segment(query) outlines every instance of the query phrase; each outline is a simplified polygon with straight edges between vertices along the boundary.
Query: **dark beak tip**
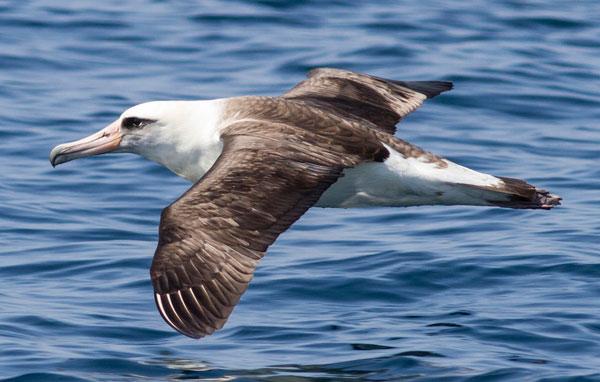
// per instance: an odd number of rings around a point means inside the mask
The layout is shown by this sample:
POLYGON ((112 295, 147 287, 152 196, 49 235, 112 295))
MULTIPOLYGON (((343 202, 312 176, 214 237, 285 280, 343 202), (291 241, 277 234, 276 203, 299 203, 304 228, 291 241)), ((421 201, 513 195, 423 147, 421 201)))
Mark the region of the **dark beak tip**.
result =
POLYGON ((58 158, 59 158, 61 154, 60 149, 60 145, 56 146, 51 150, 51 151, 49 155, 49 161, 53 168, 54 168, 59 164, 62 162, 58 162, 58 158))
POLYGON ((56 167, 55 161, 56 157, 55 152, 54 154, 54 149, 50 152, 49 157, 49 161, 53 168, 56 167))

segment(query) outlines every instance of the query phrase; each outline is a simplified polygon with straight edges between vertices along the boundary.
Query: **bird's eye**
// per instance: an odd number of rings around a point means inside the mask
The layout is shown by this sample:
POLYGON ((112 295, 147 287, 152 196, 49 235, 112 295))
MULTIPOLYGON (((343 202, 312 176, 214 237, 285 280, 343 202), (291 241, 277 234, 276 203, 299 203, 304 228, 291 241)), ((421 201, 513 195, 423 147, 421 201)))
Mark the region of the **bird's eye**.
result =
POLYGON ((122 122, 121 126, 126 129, 138 129, 143 127, 151 123, 156 122, 153 120, 134 117, 127 117, 122 120, 122 122))

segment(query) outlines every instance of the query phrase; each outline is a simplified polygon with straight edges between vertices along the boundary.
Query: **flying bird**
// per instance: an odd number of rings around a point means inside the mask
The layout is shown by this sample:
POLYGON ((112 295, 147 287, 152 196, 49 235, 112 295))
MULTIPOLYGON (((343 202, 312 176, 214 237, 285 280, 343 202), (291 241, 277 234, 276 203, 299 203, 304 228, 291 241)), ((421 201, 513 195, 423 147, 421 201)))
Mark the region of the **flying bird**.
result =
POLYGON ((223 326, 251 280, 255 267, 273 242, 312 206, 345 208, 374 206, 459 205, 497 206, 509 208, 548 209, 560 204, 561 198, 518 179, 488 175, 459 165, 394 136, 397 123, 428 99, 452 88, 452 83, 443 81, 396 81, 339 69, 321 68, 310 71, 307 78, 281 96, 246 96, 200 101, 157 101, 140 104, 128 109, 116 120, 98 132, 80 140, 56 146, 49 155, 53 166, 76 159, 111 152, 131 152, 163 165, 176 174, 193 182, 193 186, 161 213, 158 243, 150 271, 157 308, 166 322, 182 334, 195 338, 206 336, 223 326))

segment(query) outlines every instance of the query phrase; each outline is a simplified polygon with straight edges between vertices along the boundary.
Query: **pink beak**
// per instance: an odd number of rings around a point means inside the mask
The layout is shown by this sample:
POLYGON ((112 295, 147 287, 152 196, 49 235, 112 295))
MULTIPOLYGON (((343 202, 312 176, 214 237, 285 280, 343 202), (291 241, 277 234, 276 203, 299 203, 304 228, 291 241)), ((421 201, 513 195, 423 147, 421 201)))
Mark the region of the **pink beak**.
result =
POLYGON ((60 164, 76 159, 103 154, 114 151, 119 148, 122 137, 119 120, 117 120, 98 132, 79 140, 58 145, 52 149, 49 159, 53 167, 60 164))

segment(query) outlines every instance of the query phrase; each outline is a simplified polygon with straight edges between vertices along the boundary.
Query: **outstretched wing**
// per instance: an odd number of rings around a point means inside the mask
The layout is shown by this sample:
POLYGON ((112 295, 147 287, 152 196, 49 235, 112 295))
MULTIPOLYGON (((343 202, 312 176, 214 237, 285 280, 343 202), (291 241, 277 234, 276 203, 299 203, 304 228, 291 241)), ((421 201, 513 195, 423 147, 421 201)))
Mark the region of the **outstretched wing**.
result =
POLYGON ((274 122, 259 135, 255 133, 257 124, 268 122, 242 121, 230 129, 231 133, 222 137, 224 145, 222 154, 207 174, 175 202, 164 210, 161 217, 158 246, 154 256, 151 272, 157 306, 162 316, 173 328, 190 337, 200 338, 222 327, 251 280, 255 268, 270 244, 320 198, 322 193, 341 176, 343 169, 369 159, 377 160, 382 154, 380 150, 351 154, 332 151, 319 144, 308 145, 284 139, 299 128, 274 122))
POLYGON ((283 95, 284 98, 300 100, 316 106, 322 105, 334 110, 345 116, 350 116, 366 120, 376 125, 378 129, 393 134, 396 130, 395 125, 405 116, 420 106, 424 100, 434 97, 442 92, 452 89, 452 83, 444 81, 396 81, 354 72, 329 68, 318 68, 309 72, 307 79, 299 83, 289 91, 283 95))

